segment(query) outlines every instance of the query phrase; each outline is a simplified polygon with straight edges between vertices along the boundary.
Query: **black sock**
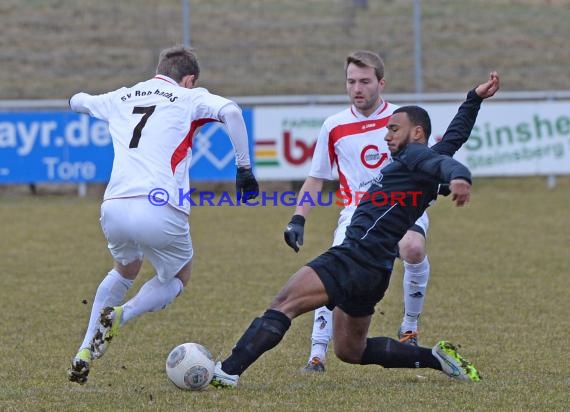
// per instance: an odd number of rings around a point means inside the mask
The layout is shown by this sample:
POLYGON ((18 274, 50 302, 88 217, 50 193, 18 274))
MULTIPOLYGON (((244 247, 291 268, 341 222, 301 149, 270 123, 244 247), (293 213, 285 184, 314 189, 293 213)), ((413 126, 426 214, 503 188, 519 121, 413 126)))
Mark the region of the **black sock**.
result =
POLYGON ((285 333, 290 326, 291 322, 289 318, 281 312, 272 309, 268 309, 261 318, 255 318, 248 328, 233 348, 232 353, 227 359, 222 362, 222 368, 224 372, 233 375, 240 375, 265 352, 276 346, 282 339, 285 333))
POLYGON ((367 338, 367 345, 361 359, 361 365, 373 364, 377 364, 387 368, 429 368, 441 370, 441 366, 439 362, 432 354, 431 349, 405 344, 393 339, 385 337, 367 338))

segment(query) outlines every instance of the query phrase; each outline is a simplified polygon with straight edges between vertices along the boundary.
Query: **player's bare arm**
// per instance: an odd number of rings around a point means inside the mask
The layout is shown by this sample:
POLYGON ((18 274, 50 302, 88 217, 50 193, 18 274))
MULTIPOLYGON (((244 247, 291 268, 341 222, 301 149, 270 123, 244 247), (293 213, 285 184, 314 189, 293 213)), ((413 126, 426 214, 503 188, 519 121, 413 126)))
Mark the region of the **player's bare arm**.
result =
POLYGON ((319 178, 309 176, 305 181, 300 190, 297 201, 297 205, 295 211, 295 215, 300 215, 306 218, 313 206, 313 202, 318 197, 318 193, 322 190, 324 184, 324 180, 319 178), (303 196, 307 196, 306 192, 312 201, 306 201, 299 204, 301 199, 303 199, 303 196))

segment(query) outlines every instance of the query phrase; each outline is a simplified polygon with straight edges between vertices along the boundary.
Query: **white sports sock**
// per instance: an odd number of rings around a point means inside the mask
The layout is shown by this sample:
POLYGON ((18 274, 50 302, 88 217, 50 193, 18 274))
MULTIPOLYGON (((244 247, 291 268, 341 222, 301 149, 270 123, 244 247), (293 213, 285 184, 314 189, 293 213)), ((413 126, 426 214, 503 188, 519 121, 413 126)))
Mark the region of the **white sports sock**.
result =
POLYGON ((183 285, 180 279, 175 277, 165 283, 161 283, 156 275, 142 286, 137 294, 123 305, 123 310, 121 326, 130 320, 144 313, 158 311, 163 309, 171 303, 183 290, 183 285))
POLYGON ((99 285, 95 295, 92 307, 88 326, 82 343, 79 349, 90 347, 93 336, 97 330, 99 323, 101 309, 108 306, 116 306, 121 304, 128 290, 132 285, 134 281, 124 278, 116 269, 111 269, 99 285))
POLYGON ((430 274, 430 267, 427 255, 422 262, 415 264, 404 262, 403 292, 404 298, 404 315, 401 327, 401 331, 417 331, 418 323, 418 319, 422 311, 428 282, 430 274))
POLYGON ((311 350, 309 361, 314 357, 318 357, 321 361, 325 361, 328 345, 332 337, 333 326, 332 311, 325 307, 322 307, 314 311, 314 320, 311 338, 312 341, 311 350))

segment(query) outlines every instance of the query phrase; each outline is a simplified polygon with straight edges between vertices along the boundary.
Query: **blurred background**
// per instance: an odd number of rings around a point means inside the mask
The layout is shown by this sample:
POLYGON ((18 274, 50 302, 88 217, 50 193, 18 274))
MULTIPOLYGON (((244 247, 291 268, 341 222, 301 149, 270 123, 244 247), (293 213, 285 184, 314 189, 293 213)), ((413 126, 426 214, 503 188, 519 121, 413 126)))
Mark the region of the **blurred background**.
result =
MULTIPOLYGON (((196 50, 202 66, 201 85, 216 93, 231 96, 305 94, 344 94, 343 64, 345 55, 354 49, 363 48, 379 52, 386 62, 387 93, 415 93, 414 54, 414 0, 189 0, 189 41, 196 50)), ((160 49, 184 41, 183 24, 183 0, 1 0, 0 5, 0 53, 2 64, 0 80, 1 99, 66 99, 76 91, 104 92, 145 79, 153 74, 160 49)), ((570 90, 568 71, 570 64, 570 0, 421 0, 422 92, 461 92, 475 84, 493 68, 503 75, 503 91, 570 90)))
MULTIPOLYGON (((242 106, 251 140, 251 149, 260 181, 302 181, 306 177, 315 140, 324 118, 346 107, 343 59, 356 48, 376 51, 385 59, 386 99, 397 104, 424 103, 432 118, 434 139, 442 135, 467 90, 485 80, 492 69, 501 74, 501 92, 484 104, 469 142, 455 157, 470 166, 475 176, 547 176, 552 187, 557 175, 570 175, 570 82, 567 71, 570 66, 570 0, 231 0, 96 0, 3 0, 0 4, 0 54, 3 67, 0 76, 0 184, 53 183, 62 184, 105 183, 110 172, 113 146, 102 122, 67 112, 67 99, 76 92, 103 93, 147 79, 153 76, 160 49, 182 42, 195 48, 202 68, 198 85, 235 100, 242 106)), ((192 174, 193 181, 232 182, 235 175, 231 146, 223 128, 218 124, 203 128, 194 136, 192 174)))

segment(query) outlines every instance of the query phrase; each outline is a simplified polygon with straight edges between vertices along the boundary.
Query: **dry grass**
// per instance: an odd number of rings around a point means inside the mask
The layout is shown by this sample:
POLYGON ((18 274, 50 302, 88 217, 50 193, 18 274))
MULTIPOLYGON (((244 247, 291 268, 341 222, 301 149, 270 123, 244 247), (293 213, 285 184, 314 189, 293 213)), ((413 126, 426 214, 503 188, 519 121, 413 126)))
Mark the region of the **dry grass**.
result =
MULTIPOLYGON (((429 346, 442 337, 461 344, 464 354, 478 365, 486 380, 474 385, 459 384, 434 371, 420 371, 426 380, 417 380, 418 372, 346 365, 331 356, 325 376, 300 376, 297 371, 308 355, 311 315, 296 319, 281 345, 266 354, 243 375, 240 389, 232 392, 211 390, 201 393, 183 392, 168 382, 163 365, 170 349, 184 340, 205 343, 218 358, 226 356, 251 319, 261 313, 282 284, 299 266, 329 246, 338 211, 333 208, 317 208, 308 222, 304 248, 297 256, 282 242, 282 229, 293 211, 287 207, 195 207, 190 218, 196 254, 193 278, 189 288, 166 311, 145 315, 127 325, 103 359, 96 362, 87 385, 81 387, 66 381, 65 370, 81 339, 88 316, 89 304, 98 283, 111 264, 98 223, 98 199, 61 196, 17 196, 0 198, 0 215, 4 217, 0 244, 1 286, 0 409, 4 411, 79 410, 137 410, 342 411, 405 410, 527 411, 567 411, 570 364, 564 342, 569 342, 567 270, 569 179, 561 179, 557 188, 549 191, 542 179, 476 180, 472 204, 463 209, 454 208, 446 199, 432 207, 428 247, 433 271, 422 322, 422 343, 429 346)), ((389 291, 374 320, 371 334, 394 336, 401 317, 401 269, 397 268, 389 291)), ((152 274, 147 265, 133 291, 152 274)))
MULTIPOLYGON (((380 51, 387 63, 388 92, 393 93, 414 92, 412 0, 368 1, 368 8, 351 8, 352 0, 311 0, 307 1, 257 0, 191 0, 191 40, 201 59, 203 70, 201 84, 218 93, 231 96, 285 94, 343 94, 343 59, 348 52, 358 47, 380 51)), ((67 98, 79 89, 102 92, 147 78, 153 71, 160 48, 182 41, 181 1, 113 0, 4 0, 0 5, 2 28, 0 44, 2 99, 37 98, 67 98)), ((568 90, 567 68, 570 64, 570 49, 566 46, 570 33, 570 0, 423 0, 424 88, 426 92, 449 92, 462 91, 479 81, 491 69, 498 69, 503 75, 503 90, 568 90)))

